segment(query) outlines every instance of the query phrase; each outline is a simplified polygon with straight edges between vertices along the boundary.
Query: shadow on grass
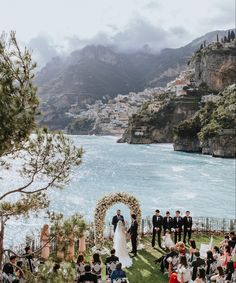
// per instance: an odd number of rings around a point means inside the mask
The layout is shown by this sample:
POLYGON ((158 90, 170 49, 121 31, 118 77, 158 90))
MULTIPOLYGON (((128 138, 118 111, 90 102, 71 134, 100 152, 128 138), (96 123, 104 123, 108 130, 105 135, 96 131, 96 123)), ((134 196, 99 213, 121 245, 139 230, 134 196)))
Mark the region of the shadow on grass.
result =
POLYGON ((165 277, 160 271, 160 267, 153 262, 156 258, 153 254, 145 250, 143 250, 139 252, 137 257, 133 258, 133 266, 126 270, 126 273, 130 283, 161 283, 168 283, 168 279, 166 275, 165 277))

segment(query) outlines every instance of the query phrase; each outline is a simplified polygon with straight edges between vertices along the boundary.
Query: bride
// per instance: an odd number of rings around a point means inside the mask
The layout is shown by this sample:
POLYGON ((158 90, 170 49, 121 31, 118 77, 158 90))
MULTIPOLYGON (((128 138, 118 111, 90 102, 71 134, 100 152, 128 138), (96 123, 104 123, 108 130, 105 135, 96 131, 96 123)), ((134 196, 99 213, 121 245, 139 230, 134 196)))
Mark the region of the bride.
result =
POLYGON ((123 268, 128 267, 130 267, 132 264, 132 260, 128 254, 126 239, 125 229, 123 224, 122 221, 119 221, 116 228, 113 241, 114 245, 113 246, 116 252, 116 256, 119 258, 119 262, 121 262, 123 268))

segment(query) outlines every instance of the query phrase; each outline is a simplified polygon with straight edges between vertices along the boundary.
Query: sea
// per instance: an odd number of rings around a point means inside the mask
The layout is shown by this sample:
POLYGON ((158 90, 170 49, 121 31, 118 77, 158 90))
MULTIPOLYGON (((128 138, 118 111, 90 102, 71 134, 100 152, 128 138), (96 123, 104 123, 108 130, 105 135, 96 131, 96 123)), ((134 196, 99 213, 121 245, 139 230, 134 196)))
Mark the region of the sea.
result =
MULTIPOLYGON (((92 222, 96 203, 107 194, 119 192, 126 192, 131 194, 139 200, 143 217, 152 216, 156 209, 160 209, 163 215, 168 210, 173 214, 178 208, 182 214, 189 209, 192 216, 202 216, 235 218, 235 159, 214 158, 206 155, 185 153, 173 151, 173 144, 134 145, 117 143, 117 137, 107 136, 70 136, 76 145, 84 149, 83 161, 81 165, 73 169, 70 183, 62 189, 53 189, 49 190, 50 205, 49 210, 63 213, 66 218, 77 213, 82 214, 88 222, 92 222)), ((37 236, 43 224, 48 221, 44 210, 38 214, 34 214, 29 218, 10 219, 6 224, 5 246, 14 246, 27 236, 37 236)), ((106 222, 110 221, 115 212, 119 208, 126 219, 130 219, 130 212, 124 204, 115 204, 107 213, 106 222)), ((20 180, 9 172, 10 179, 7 185, 16 186, 20 180)))

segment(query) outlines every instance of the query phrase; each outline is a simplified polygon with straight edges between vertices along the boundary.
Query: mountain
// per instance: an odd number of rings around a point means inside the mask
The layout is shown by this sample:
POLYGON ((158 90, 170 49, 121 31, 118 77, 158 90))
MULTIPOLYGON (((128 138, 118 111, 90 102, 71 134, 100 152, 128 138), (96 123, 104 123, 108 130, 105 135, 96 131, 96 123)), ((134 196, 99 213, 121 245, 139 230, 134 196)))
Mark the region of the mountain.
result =
POLYGON ((127 94, 130 92, 138 92, 150 87, 162 86, 177 76, 186 66, 193 52, 197 50, 204 41, 207 43, 216 40, 216 35, 222 36, 228 33, 226 31, 214 31, 196 39, 185 46, 175 49, 164 49, 158 54, 153 54, 143 51, 132 53, 119 52, 113 47, 97 45, 99 46, 90 45, 80 50, 73 51, 67 58, 55 58, 46 65, 37 75, 35 81, 38 87, 39 95, 43 104, 41 108, 43 115, 38 123, 42 124, 46 124, 52 129, 64 129, 72 119, 64 114, 75 104, 82 108, 87 104, 92 104, 99 99, 106 103, 110 98, 114 98, 118 94, 127 94))

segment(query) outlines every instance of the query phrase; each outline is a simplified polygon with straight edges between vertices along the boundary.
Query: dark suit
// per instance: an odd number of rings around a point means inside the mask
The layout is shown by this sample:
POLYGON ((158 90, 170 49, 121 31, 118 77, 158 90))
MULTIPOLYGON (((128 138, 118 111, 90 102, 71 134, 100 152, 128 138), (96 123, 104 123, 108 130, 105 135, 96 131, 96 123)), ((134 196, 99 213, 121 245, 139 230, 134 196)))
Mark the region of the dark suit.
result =
MULTIPOLYGON (((106 265, 111 263, 114 262, 114 263, 119 262, 119 258, 117 256, 113 255, 111 255, 111 256, 106 258, 105 263, 106 266, 108 266, 106 265)), ((106 276, 107 274, 108 276, 108 271, 106 267, 106 276)))
POLYGON ((112 221, 112 225, 114 225, 114 232, 116 230, 117 224, 120 219, 123 223, 124 221, 124 217, 121 215, 119 215, 119 218, 117 215, 113 217, 112 221))
POLYGON ((158 236, 158 244, 160 248, 161 246, 161 233, 163 221, 163 217, 162 216, 158 216, 154 215, 152 219, 153 229, 152 245, 154 248, 155 244, 155 239, 157 233, 158 236), (155 229, 156 227, 157 229, 157 230, 155 229))
POLYGON ((171 230, 173 226, 173 222, 172 217, 164 217, 163 220, 163 224, 164 234, 166 233, 166 229, 167 231, 168 229, 171 234, 171 230))
POLYGON ((199 257, 197 259, 192 262, 193 271, 192 272, 192 279, 194 282, 195 278, 196 280, 198 269, 200 266, 205 267, 205 263, 204 259, 203 259, 199 257))
POLYGON ((184 235, 183 242, 186 243, 186 237, 188 233, 188 241, 191 237, 192 231, 192 218, 190 215, 189 217, 185 216, 183 219, 184 233, 184 235))
POLYGON ((131 236, 132 252, 132 254, 133 252, 135 256, 137 253, 137 242, 138 228, 138 224, 136 220, 134 220, 131 225, 130 229, 128 230, 128 234, 129 232, 131 236))
POLYGON ((181 241, 181 237, 183 222, 183 218, 179 216, 177 219, 176 215, 173 219, 173 227, 175 230, 174 234, 175 236, 175 243, 177 243, 177 239, 179 241, 181 241))
POLYGON ((97 277, 97 275, 91 273, 91 272, 87 272, 89 273, 85 273, 83 276, 82 274, 78 280, 78 283, 82 282, 82 283, 87 281, 91 282, 96 283, 98 282, 97 277))

